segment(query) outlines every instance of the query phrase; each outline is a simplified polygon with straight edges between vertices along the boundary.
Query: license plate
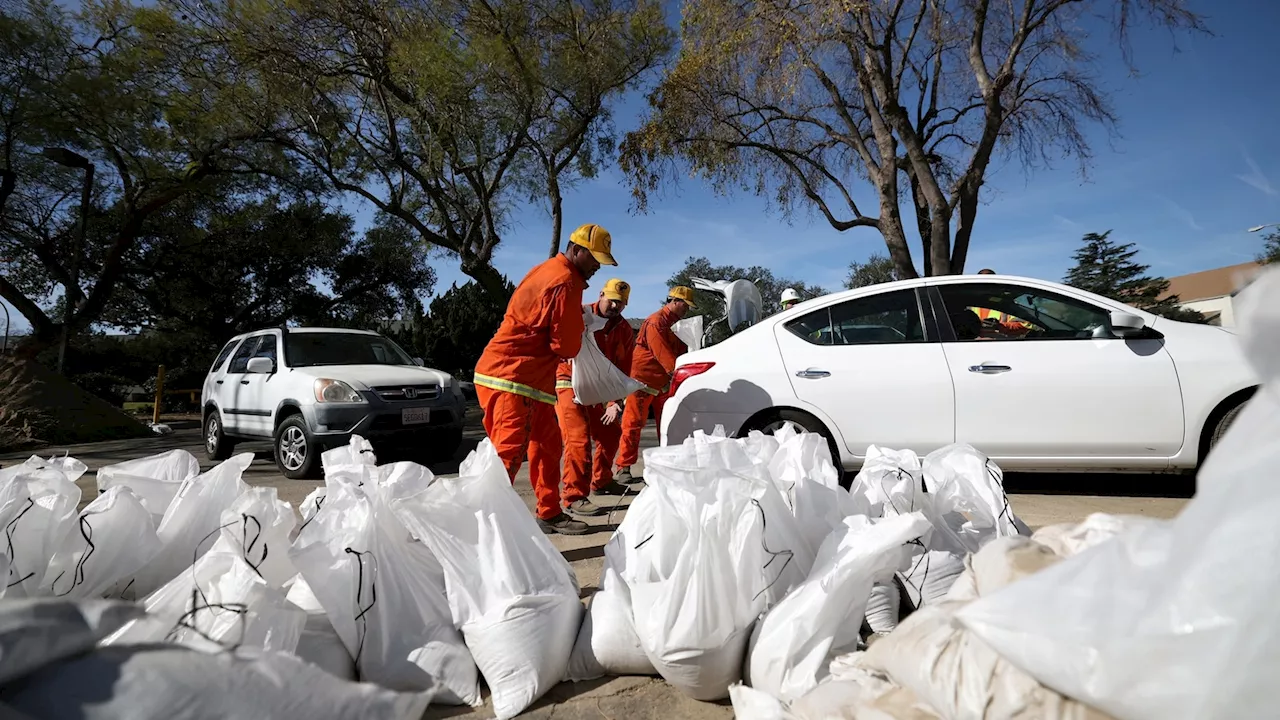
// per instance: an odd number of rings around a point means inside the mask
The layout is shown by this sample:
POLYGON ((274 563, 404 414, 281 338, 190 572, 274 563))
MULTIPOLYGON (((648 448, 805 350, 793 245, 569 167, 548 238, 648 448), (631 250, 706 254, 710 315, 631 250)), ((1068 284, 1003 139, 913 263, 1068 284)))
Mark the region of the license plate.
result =
POLYGON ((407 408, 402 410, 402 424, 407 425, 428 423, 430 415, 430 408, 407 408))

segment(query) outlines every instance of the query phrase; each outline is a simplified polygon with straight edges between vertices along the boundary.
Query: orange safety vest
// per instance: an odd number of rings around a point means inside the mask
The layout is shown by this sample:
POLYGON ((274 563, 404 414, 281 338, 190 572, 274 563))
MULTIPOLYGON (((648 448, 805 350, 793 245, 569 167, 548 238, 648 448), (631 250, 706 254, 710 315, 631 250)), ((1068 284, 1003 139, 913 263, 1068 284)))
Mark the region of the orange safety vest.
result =
MULTIPOLYGON (((633 349, 635 341, 635 332, 624 318, 620 316, 607 320, 605 327, 594 332, 595 341, 605 357, 623 372, 628 374, 631 366, 633 349)), ((558 367, 556 379, 556 389, 572 389, 572 364, 564 360, 558 367)), ((583 306, 583 313, 590 311, 598 315, 595 303, 583 306)))
POLYGON ((588 284, 564 254, 559 254, 533 268, 516 288, 497 333, 486 347, 475 368, 474 383, 479 386, 512 393, 550 404, 555 404, 556 371, 561 360, 575 357, 581 349, 582 336, 585 330, 581 308, 582 294, 588 284))
POLYGON ((687 346, 671 329, 673 324, 678 321, 674 310, 669 304, 647 317, 638 332, 631 367, 631 377, 637 381, 646 384, 649 394, 658 395, 669 385, 677 358, 687 351, 687 346))

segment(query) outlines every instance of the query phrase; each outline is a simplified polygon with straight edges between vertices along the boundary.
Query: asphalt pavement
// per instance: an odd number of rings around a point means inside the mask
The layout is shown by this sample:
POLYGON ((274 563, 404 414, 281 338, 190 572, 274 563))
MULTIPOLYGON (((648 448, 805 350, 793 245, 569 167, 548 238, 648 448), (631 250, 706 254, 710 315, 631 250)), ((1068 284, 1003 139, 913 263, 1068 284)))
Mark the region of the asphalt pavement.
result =
MULTIPOLYGON (((1134 514, 1170 518, 1180 511, 1193 489, 1193 481, 1186 477, 1075 473, 1048 475, 1007 475, 1006 486, 1014 512, 1033 528, 1063 522, 1078 522, 1091 513, 1134 514)), ((629 677, 582 683, 562 683, 521 717, 586 719, 607 718, 732 718, 729 703, 703 703, 690 699, 657 679, 629 677)), ((86 463, 91 469, 78 483, 83 492, 82 507, 96 495, 96 470, 110 464, 178 448, 186 449, 200 459, 204 470, 215 464, 205 459, 199 428, 193 423, 177 423, 173 434, 143 439, 44 449, 38 453, 43 456, 66 453, 86 463)), ((602 566, 604 545, 623 516, 631 498, 619 499, 616 511, 607 516, 587 519, 594 531, 583 536, 552 536, 552 541, 575 568, 584 600, 597 590, 602 566)), ((241 445, 237 450, 257 455, 243 479, 250 485, 276 487, 280 498, 296 506, 322 482, 289 480, 278 474, 267 443, 241 445)), ((430 466, 437 475, 455 474, 459 463, 484 437, 478 423, 470 423, 466 432, 463 447, 454 458, 430 466)), ((492 710, 432 706, 425 718, 492 717, 492 710)), ((535 501, 525 467, 514 482, 517 491, 532 513, 535 501)), ((659 443, 652 423, 645 429, 641 447, 653 447, 659 443)), ((0 465, 7 466, 26 458, 30 453, 0 454, 0 465)))

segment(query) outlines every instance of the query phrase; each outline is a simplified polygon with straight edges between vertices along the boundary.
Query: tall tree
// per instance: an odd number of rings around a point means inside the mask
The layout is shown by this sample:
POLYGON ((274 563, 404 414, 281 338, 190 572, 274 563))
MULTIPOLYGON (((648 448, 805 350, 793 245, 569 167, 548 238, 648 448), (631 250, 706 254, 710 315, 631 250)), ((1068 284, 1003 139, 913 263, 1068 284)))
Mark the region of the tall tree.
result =
POLYGON ((1257 259, 1260 264, 1270 264, 1280 262, 1280 231, 1271 231, 1264 239, 1263 249, 1257 259))
POLYGON ((1074 255, 1077 264, 1065 275, 1064 282, 1071 286, 1125 303, 1137 308, 1179 321, 1205 323, 1206 319, 1200 312, 1181 308, 1179 296, 1166 294, 1170 283, 1166 278, 1145 275, 1149 267, 1134 260, 1138 252, 1132 243, 1118 244, 1109 240, 1110 230, 1104 233, 1088 233, 1083 238, 1083 245, 1074 255))
POLYGON ((651 109, 644 125, 625 139, 621 160, 633 183, 637 204, 643 210, 651 193, 677 174, 677 160, 724 192, 738 187, 772 199, 787 214, 801 207, 818 211, 835 230, 878 229, 901 277, 917 277, 905 227, 913 223, 923 245, 925 275, 963 273, 987 171, 994 159, 1012 155, 1029 170, 1058 157, 1073 156, 1085 167, 1092 156, 1086 134, 1090 123, 1113 129, 1117 120, 1097 78, 1096 57, 1085 46, 1099 27, 1093 15, 1109 16, 1116 43, 1127 53, 1130 24, 1142 18, 1174 30, 1203 30, 1202 19, 1187 9, 1188 0, 877 0, 803 3, 786 0, 689 0, 685 3, 678 61, 649 98, 651 109), (861 182, 869 184, 879 204, 874 210, 855 202, 861 182), (909 196, 915 217, 905 221, 898 207, 901 196, 909 196))
POLYGON ((207 187, 212 177, 245 169, 231 151, 257 135, 249 116, 217 114, 204 84, 182 75, 180 68, 155 51, 163 26, 157 26, 155 11, 113 3, 86 3, 74 14, 47 0, 5 0, 0 10, 0 104, 0 167, 6 169, 0 201, 0 295, 17 309, 33 327, 24 351, 31 355, 54 342, 62 330, 63 316, 49 313, 48 301, 56 288, 72 307, 71 330, 80 331, 101 319, 125 271, 127 259, 148 219, 182 197, 207 187), (89 162, 96 168, 90 204, 81 207, 82 169, 61 166, 41 150, 50 146, 62 149, 60 161, 89 162), (76 253, 74 242, 82 213, 88 218, 87 245, 76 253))
POLYGON ((557 244, 562 223, 562 192, 577 179, 592 176, 612 152, 609 104, 667 55, 673 39, 658 0, 442 0, 412 4, 381 0, 270 2, 266 0, 169 0, 175 30, 165 51, 189 69, 223 84, 221 95, 228 111, 250 106, 276 149, 306 166, 302 184, 356 195, 412 228, 423 241, 457 258, 463 271, 499 297, 505 284, 491 262, 510 210, 528 194, 549 203, 557 244))
MULTIPOLYGON (((730 265, 713 265, 707 257, 689 257, 682 268, 671 276, 668 284, 693 287, 692 278, 696 277, 711 280, 731 280, 744 279, 751 280, 760 291, 766 316, 781 311, 781 292, 788 287, 798 291, 804 300, 826 294, 825 289, 788 278, 775 276, 773 272, 767 268, 756 266, 746 268, 730 265)), ((725 315, 724 297, 694 287, 696 307, 689 311, 689 317, 703 315, 706 323, 712 323, 725 315)), ((724 323, 712 327, 712 342, 718 342, 730 334, 724 323)), ((642 316, 647 315, 655 309, 632 309, 642 316)))
POLYGON ((848 274, 845 283, 845 287, 850 289, 868 286, 903 279, 892 260, 886 256, 878 253, 874 253, 864 262, 860 263, 856 261, 850 263, 848 274))

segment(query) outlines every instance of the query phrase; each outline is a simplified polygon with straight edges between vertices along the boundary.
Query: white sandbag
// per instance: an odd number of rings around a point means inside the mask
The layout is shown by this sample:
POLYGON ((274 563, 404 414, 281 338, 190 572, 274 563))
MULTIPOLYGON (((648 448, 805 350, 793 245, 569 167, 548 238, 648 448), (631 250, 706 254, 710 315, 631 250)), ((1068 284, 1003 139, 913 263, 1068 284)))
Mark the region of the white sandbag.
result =
POLYGON ((131 577, 151 560, 160 548, 152 516, 139 499, 128 487, 116 485, 97 497, 80 513, 74 530, 66 534, 51 559, 40 587, 40 594, 71 599, 84 599, 104 596, 120 579, 131 577))
POLYGON ((741 685, 732 687, 730 693, 736 720, 938 720, 939 716, 923 705, 909 690, 883 681, 870 683, 866 673, 858 681, 829 679, 821 683, 803 696, 790 702, 785 702, 765 692, 741 685))
POLYGON ((701 349, 703 345, 704 327, 704 316, 696 315, 674 322, 671 328, 673 332, 687 346, 689 353, 701 349))
POLYGON ((1062 523, 1043 527, 1033 533, 1032 538, 1039 543, 1047 546, 1060 556, 1065 557, 1072 556, 1139 526, 1149 526, 1165 524, 1166 520, 1136 515, 1115 515, 1103 513, 1092 513, 1079 523, 1062 523))
POLYGON ((815 553, 831 533, 840 529, 845 518, 854 515, 870 515, 870 507, 863 497, 856 498, 839 485, 839 475, 832 461, 829 445, 823 436, 815 433, 799 432, 793 424, 787 423, 773 434, 778 446, 768 462, 769 474, 795 517, 799 528, 815 553))
POLYGON ((618 368, 602 351, 596 342, 595 331, 603 328, 607 321, 588 309, 584 315, 585 329, 580 353, 572 360, 572 384, 577 404, 589 406, 622 400, 645 385, 629 377, 628 373, 618 368))
POLYGON ((146 618, 130 623, 104 640, 102 645, 135 645, 160 642, 171 642, 202 650, 217 651, 244 646, 282 652, 294 652, 306 620, 306 613, 287 601, 282 590, 267 583, 240 555, 218 552, 205 554, 193 566, 141 601, 148 614, 146 618))
POLYGON ((477 705, 481 700, 477 667, 454 624, 444 592, 444 572, 429 546, 415 539, 389 506, 395 499, 421 492, 434 483, 431 473, 419 464, 403 463, 373 469, 363 486, 350 479, 366 473, 364 462, 353 465, 332 465, 326 469, 327 499, 299 532, 289 553, 292 564, 302 574, 354 661, 363 680, 398 690, 435 690, 435 703, 477 705))
POLYGON ((925 510, 925 489, 919 457, 911 450, 893 450, 870 444, 862 468, 851 483, 850 493, 867 505, 870 517, 884 517, 895 514, 901 515, 925 510))
POLYGON ((1020 535, 1029 536, 1031 532, 1026 524, 1016 517, 1003 487, 1003 473, 993 461, 970 445, 957 443, 930 452, 923 461, 923 474, 926 487, 931 496, 932 509, 938 516, 935 523, 939 531, 948 534, 949 542, 974 553, 992 538, 1020 535))
POLYGON ((326 487, 338 482, 346 482, 361 485, 377 475, 376 458, 371 443, 362 436, 353 435, 347 444, 327 450, 320 456, 325 479, 326 487))
POLYGON ((795 700, 811 690, 826 677, 831 659, 837 655, 856 650, 866 603, 875 582, 886 580, 910 560, 910 549, 904 544, 928 532, 931 523, 920 513, 914 513, 873 522, 864 516, 851 516, 824 541, 809 577, 759 620, 752 635, 745 676, 747 683, 785 701, 795 700))
MULTIPOLYGON (((27 482, 17 482, 14 478, 4 479, 0 478, 0 529, 7 528, 18 518, 19 514, 28 509, 30 491, 27 482)), ((5 596, 8 584, 13 578, 10 574, 11 563, 9 542, 0 543, 0 578, 4 579, 0 584, 0 599, 5 596)))
POLYGON ((60 471, 73 483, 78 481, 88 470, 87 465, 80 461, 67 455, 53 456, 46 459, 34 455, 26 462, 41 467, 48 467, 60 471))
POLYGON ((354 681, 357 677, 355 663, 342 640, 325 614, 322 606, 303 577, 299 575, 289 582, 287 599, 306 613, 307 618, 294 653, 299 658, 320 668, 341 679, 354 681))
POLYGON ((882 634, 888 633, 897 627, 900 615, 901 591, 898 584, 891 580, 875 584, 869 596, 866 607, 866 621, 873 633, 882 634))
POLYGON ((740 680, 747 643, 756 618, 802 580, 812 566, 813 559, 790 511, 762 467, 753 464, 738 442, 710 441, 697 435, 679 446, 648 449, 644 454, 647 488, 657 503, 654 533, 648 570, 651 577, 630 581, 637 635, 650 660, 665 680, 695 699, 707 701, 727 698, 729 687, 740 680))
POLYGON ((291 535, 297 519, 290 504, 278 499, 277 488, 255 487, 244 491, 221 515, 217 539, 209 551, 230 553, 240 556, 272 587, 280 588, 298 573, 287 556, 291 545, 291 535))
POLYGON ((226 720, 230 718, 305 718, 309 720, 416 720, 423 715, 431 698, 430 693, 413 694, 399 693, 370 685, 342 681, 287 654, 247 652, 208 654, 174 646, 106 647, 45 668, 0 691, 0 703, 34 718, 58 718, 62 720, 226 720))
POLYGON ((9 520, 3 525, 5 552, 9 559, 5 596, 11 598, 38 596, 52 555, 60 546, 64 538, 76 526, 76 511, 81 495, 80 489, 60 470, 49 466, 37 457, 22 464, 0 470, 0 486, 15 484, 26 488, 9 491, 7 501, 9 520))
POLYGON ((181 448, 170 451, 102 467, 96 473, 97 488, 101 494, 116 486, 128 487, 154 517, 154 522, 158 526, 169 505, 185 481, 200 474, 199 461, 189 452, 181 448))
POLYGON ((948 719, 1097 720, 1107 717, 1046 687, 1004 660, 993 649, 954 621, 955 613, 986 593, 994 593, 1059 561, 1051 550, 1027 538, 1015 536, 995 539, 970 558, 965 578, 948 598, 913 613, 891 634, 872 644, 865 653, 856 653, 840 658, 832 666, 833 676, 845 676, 849 665, 884 674, 904 687, 941 716, 948 719))
POLYGON ((33 598, 0 601, 0 689, 21 677, 48 665, 91 649, 102 639, 129 622, 143 616, 144 609, 132 603, 101 600, 71 600, 47 598, 33 598))
POLYGON ((623 520, 605 547, 600 589, 591 597, 571 655, 566 679, 576 682, 595 679, 604 675, 656 675, 656 671, 640 643, 635 626, 631 594, 628 577, 649 581, 653 580, 650 562, 645 549, 653 535, 656 509, 656 496, 645 489, 633 500, 623 520))
POLYGON ((462 462, 457 478, 439 478, 421 493, 393 502, 396 516, 433 551, 444 569, 449 608, 489 687, 496 716, 501 720, 518 715, 564 678, 583 612, 575 572, 542 531, 511 485, 505 469, 491 442, 486 440, 462 462))
MULTIPOLYGON (((964 570, 967 552, 959 551, 926 549, 916 545, 906 570, 898 574, 901 586, 905 590, 907 599, 913 607, 920 607, 940 600, 945 597, 964 570)), ((937 526, 935 522, 929 536, 937 539, 937 526)))
POLYGON ((151 594, 193 566, 214 544, 219 533, 222 515, 248 487, 242 480, 243 473, 250 465, 254 457, 253 453, 241 453, 205 472, 183 481, 157 528, 160 549, 151 562, 127 582, 123 582, 112 596, 124 599, 135 599, 151 594))
POLYGON ((324 486, 320 486, 307 495, 299 506, 299 510, 303 523, 311 519, 315 514, 323 505, 328 489, 324 486))

